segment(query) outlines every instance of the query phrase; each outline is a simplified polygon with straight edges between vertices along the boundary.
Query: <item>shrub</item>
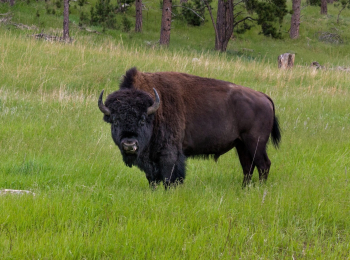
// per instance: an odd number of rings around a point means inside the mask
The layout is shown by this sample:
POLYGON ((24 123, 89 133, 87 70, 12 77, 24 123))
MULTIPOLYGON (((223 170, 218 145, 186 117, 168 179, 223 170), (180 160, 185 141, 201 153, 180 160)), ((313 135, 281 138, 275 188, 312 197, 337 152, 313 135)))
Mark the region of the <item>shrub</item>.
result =
POLYGON ((114 12, 113 13, 113 8, 111 4, 110 5, 110 0, 99 0, 94 7, 91 8, 90 13, 91 17, 90 22, 91 25, 102 25, 104 29, 106 28, 115 29, 116 27, 116 16, 114 12))
POLYGON ((124 15, 122 21, 122 30, 125 32, 129 32, 131 30, 132 24, 130 20, 124 15))
MULTIPOLYGON (((204 23, 203 17, 204 19, 206 6, 204 5, 203 1, 199 0, 191 0, 186 3, 182 3, 182 15, 188 24, 194 26, 199 26, 204 23), (202 18, 198 17, 201 16, 202 18)), ((211 0, 210 0, 206 2, 210 3, 209 4, 213 1, 211 0)))

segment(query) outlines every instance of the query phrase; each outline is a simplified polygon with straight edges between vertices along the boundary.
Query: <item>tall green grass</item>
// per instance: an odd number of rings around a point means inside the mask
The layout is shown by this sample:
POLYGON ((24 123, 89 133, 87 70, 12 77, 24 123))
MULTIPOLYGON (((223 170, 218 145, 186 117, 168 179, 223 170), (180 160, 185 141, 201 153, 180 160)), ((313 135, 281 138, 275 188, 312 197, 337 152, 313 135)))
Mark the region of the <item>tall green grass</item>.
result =
POLYGON ((33 191, 36 195, 0 196, 0 259, 265 259, 350 259, 349 149, 350 145, 349 73, 337 71, 320 71, 301 66, 287 71, 277 70, 275 63, 252 61, 215 53, 160 50, 129 45, 107 39, 98 43, 78 41, 70 45, 38 41, 10 32, 0 31, 0 188, 25 189, 33 191), (234 150, 221 157, 217 164, 210 160, 188 160, 186 184, 165 192, 162 186, 154 191, 150 190, 144 174, 134 167, 130 169, 123 164, 121 157, 110 136, 110 130, 97 107, 97 94, 104 88, 107 93, 117 90, 120 77, 132 66, 136 66, 142 71, 177 71, 226 80, 265 92, 273 98, 282 128, 282 142, 279 151, 270 146, 268 153, 272 162, 270 177, 265 185, 260 185, 256 172, 251 187, 241 189, 243 174, 234 150))

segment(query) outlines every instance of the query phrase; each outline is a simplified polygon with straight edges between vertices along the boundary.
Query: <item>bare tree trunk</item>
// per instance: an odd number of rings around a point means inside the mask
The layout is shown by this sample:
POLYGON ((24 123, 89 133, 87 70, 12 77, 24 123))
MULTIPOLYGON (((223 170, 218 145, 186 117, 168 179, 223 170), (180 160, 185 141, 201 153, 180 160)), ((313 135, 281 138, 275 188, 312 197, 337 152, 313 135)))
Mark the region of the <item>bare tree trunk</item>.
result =
POLYGON ((10 0, 10 6, 13 6, 15 4, 15 0, 10 0))
POLYGON ((170 40, 171 20, 172 1, 173 0, 163 0, 162 20, 161 23, 160 41, 160 45, 167 45, 168 47, 170 40))
POLYGON ((293 39, 298 38, 299 36, 300 17, 300 10, 301 0, 293 0, 292 5, 293 13, 291 19, 290 38, 293 39))
POLYGON ((219 41, 218 38, 218 34, 217 29, 215 25, 215 24, 211 10, 211 7, 206 0, 202 0, 206 6, 210 15, 212 23, 214 28, 216 41, 218 42, 219 41))
POLYGON ((339 12, 337 16, 337 24, 339 24, 339 20, 341 12, 346 8, 346 5, 343 5, 343 6, 339 12))
POLYGON ((65 41, 69 40, 69 0, 64 0, 64 11, 63 28, 63 40, 65 40, 65 41))
POLYGON ((135 4, 136 10, 136 19, 135 28, 135 32, 142 32, 142 0, 136 0, 135 4))
POLYGON ((215 50, 219 50, 223 52, 226 51, 227 46, 233 32, 233 1, 231 0, 218 0, 217 18, 216 23, 217 32, 218 34, 216 38, 215 45, 215 50))
POLYGON ((327 15, 327 0, 321 0, 321 14, 326 15, 327 15))

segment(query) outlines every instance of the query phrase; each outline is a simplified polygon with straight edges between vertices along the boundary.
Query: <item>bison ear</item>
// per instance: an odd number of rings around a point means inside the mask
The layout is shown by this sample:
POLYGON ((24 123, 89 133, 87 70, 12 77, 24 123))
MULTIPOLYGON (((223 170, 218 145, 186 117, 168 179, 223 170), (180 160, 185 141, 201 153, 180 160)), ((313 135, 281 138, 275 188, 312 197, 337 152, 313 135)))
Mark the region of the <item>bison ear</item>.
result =
POLYGON ((155 95, 155 101, 152 106, 148 107, 147 111, 147 115, 150 115, 156 112, 160 105, 160 101, 159 96, 156 90, 156 89, 153 88, 155 95))

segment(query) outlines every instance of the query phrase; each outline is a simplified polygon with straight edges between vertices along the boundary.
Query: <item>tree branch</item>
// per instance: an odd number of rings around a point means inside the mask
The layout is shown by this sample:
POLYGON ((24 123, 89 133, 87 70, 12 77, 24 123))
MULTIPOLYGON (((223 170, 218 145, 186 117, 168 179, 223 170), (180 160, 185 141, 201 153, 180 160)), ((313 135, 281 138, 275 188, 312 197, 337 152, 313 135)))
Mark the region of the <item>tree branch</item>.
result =
POLYGON ((257 21, 258 20, 251 17, 246 17, 244 18, 239 21, 235 22, 233 26, 235 27, 236 26, 240 23, 248 19, 253 21, 257 21))
POLYGON ((233 8, 242 3, 246 1, 242 0, 238 2, 233 4, 233 8))
POLYGON ((205 19, 202 17, 196 12, 192 9, 184 6, 174 5, 172 6, 174 7, 178 7, 185 8, 191 11, 204 21, 205 19))
POLYGON ((243 11, 238 12, 235 16, 234 14, 233 20, 235 20, 235 18, 239 16, 243 11))

